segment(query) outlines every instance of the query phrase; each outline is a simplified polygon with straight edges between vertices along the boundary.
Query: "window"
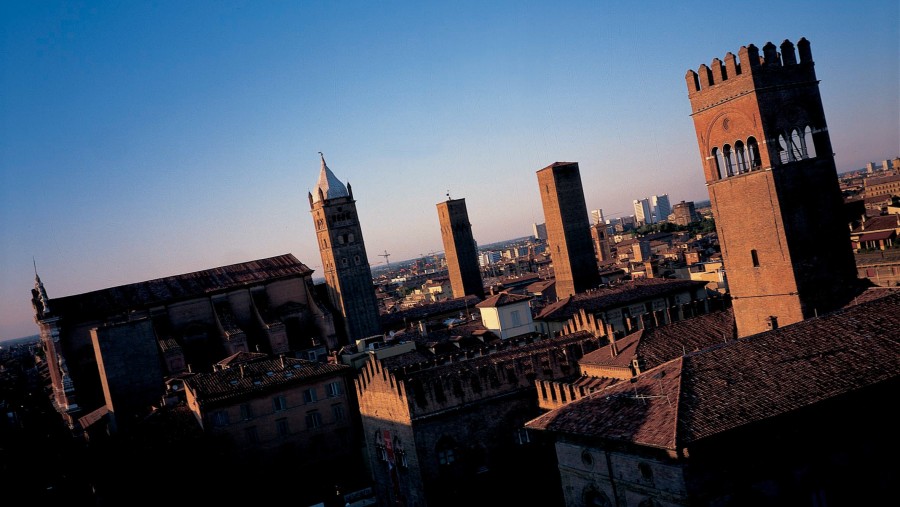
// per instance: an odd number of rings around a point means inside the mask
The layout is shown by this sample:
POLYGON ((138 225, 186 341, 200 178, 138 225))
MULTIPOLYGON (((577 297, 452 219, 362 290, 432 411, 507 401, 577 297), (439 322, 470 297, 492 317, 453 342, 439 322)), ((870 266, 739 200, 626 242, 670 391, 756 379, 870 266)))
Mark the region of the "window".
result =
POLYGON ((286 398, 283 396, 276 396, 273 400, 274 409, 276 412, 286 410, 287 406, 286 398))
POLYGON ((276 423, 276 430, 279 437, 286 437, 290 435, 290 430, 288 420, 287 418, 280 418, 275 421, 276 423))
POLYGON ((307 403, 313 403, 317 401, 317 397, 316 392, 314 388, 311 388, 304 391, 304 402, 307 403))
POLYGON ((455 460, 454 451, 451 447, 451 449, 446 449, 438 451, 438 460, 440 465, 447 465, 452 464, 455 460))
POLYGON ((581 457, 583 464, 590 468, 591 467, 593 466, 594 462, 592 454, 589 451, 585 450, 581 453, 581 457))
POLYGON ((516 432, 516 440, 519 445, 523 445, 530 442, 530 437, 527 429, 523 428, 519 428, 516 432))
POLYGON ((751 258, 753 266, 754 267, 759 267, 760 265, 757 252, 754 248, 750 253, 751 253, 751 258))
POLYGON ((322 421, 320 412, 314 410, 307 413, 306 416, 306 421, 307 429, 314 429, 318 428, 322 426, 322 421))
POLYGON ((518 310, 515 310, 510 313, 510 316, 512 321, 512 325, 513 327, 520 326, 521 322, 520 315, 518 310))
POLYGON ((224 426, 229 424, 229 417, 227 411, 216 411, 211 414, 212 424, 214 426, 224 426))
POLYGON ((245 403, 240 406, 241 414, 241 419, 244 420, 253 419, 253 412, 252 407, 249 403, 245 403))
POLYGON ((246 442, 250 444, 255 444, 259 442, 258 432, 256 426, 251 426, 244 429, 244 434, 246 442))
POLYGON ((332 411, 335 421, 343 421, 345 418, 345 412, 343 406, 340 404, 336 404, 332 406, 332 411))
POLYGON ((337 397, 343 395, 343 390, 340 381, 336 381, 330 383, 326 385, 326 391, 328 397, 337 397))
POLYGON ((316 352, 314 351, 309 351, 308 350, 307 355, 308 360, 313 361, 317 361, 318 357, 316 352))
POLYGON ((455 443, 450 437, 443 437, 438 442, 436 448, 439 465, 452 465, 455 461, 455 443))

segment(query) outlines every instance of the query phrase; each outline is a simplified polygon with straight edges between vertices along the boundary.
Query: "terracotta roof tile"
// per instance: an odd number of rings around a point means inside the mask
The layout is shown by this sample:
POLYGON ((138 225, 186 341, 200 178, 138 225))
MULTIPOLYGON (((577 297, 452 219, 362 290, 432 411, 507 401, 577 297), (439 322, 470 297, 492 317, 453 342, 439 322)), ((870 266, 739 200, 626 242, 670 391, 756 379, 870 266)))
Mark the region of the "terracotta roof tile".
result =
POLYGON ((512 304, 530 300, 532 296, 519 295, 502 292, 500 293, 489 297, 475 306, 478 308, 493 308, 512 304))
POLYGON ((771 331, 717 345, 667 362, 636 377, 633 382, 623 381, 529 421, 525 427, 603 439, 622 440, 638 444, 671 449, 752 423, 794 411, 850 392, 898 378, 900 371, 900 293, 893 293, 884 297, 771 331))
POLYGON ((591 292, 581 293, 563 299, 544 308, 536 318, 540 320, 568 320, 581 309, 585 309, 589 313, 665 295, 688 290, 696 290, 705 286, 706 282, 702 281, 671 279, 650 278, 633 280, 613 287, 597 289, 591 292))

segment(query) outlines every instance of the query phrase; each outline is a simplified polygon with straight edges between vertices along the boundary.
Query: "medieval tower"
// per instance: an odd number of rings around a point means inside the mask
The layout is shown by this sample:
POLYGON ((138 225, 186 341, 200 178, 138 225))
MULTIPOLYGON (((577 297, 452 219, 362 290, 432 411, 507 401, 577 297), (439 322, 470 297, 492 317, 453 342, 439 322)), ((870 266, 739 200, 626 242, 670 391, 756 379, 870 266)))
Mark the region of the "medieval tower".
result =
POLYGON ((548 243, 555 274, 557 295, 561 298, 586 291, 597 287, 600 281, 598 267, 590 232, 587 208, 585 202, 578 162, 557 162, 536 172, 537 174, 547 231, 548 243))
POLYGON ((843 212, 838 177, 808 40, 800 39, 796 47, 786 39, 779 48, 770 42, 763 47, 762 58, 754 45, 740 48, 737 58, 729 52, 722 61, 715 57, 710 66, 701 65, 698 72, 688 70, 686 79, 699 148, 731 293, 739 336, 747 336, 781 325, 790 324, 835 309, 845 303, 857 276, 843 212))
POLYGON ((437 204, 441 232, 453 295, 457 298, 472 294, 484 299, 484 289, 477 257, 477 249, 468 217, 465 199, 452 199, 437 204))
POLYGON ((382 334, 376 297, 360 224, 350 184, 342 184, 327 166, 322 155, 320 172, 316 188, 308 195, 320 252, 325 280, 331 305, 339 313, 338 317, 345 332, 343 339, 351 342, 357 339, 382 334))

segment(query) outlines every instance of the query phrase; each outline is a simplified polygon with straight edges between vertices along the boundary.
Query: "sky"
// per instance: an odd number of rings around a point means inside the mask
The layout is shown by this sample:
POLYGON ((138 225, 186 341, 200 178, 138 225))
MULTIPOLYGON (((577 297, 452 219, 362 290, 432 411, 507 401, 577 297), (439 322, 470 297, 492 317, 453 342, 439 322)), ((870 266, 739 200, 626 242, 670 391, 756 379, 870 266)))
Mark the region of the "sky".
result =
POLYGON ((0 2, 0 341, 38 333, 29 302, 35 266, 51 298, 289 253, 319 273, 322 268, 307 197, 318 179, 320 150, 337 178, 352 184, 371 266, 408 259, 443 250, 435 205, 449 197, 465 199, 476 242, 486 244, 531 234, 532 223, 544 222, 535 172, 557 161, 578 161, 588 210, 602 208, 607 218, 633 214, 632 200, 668 193, 671 202, 707 200, 684 74, 745 45, 809 39, 839 173, 900 156, 900 1, 789 1, 785 2, 627 1, 544 2, 164 1, 149 2, 0 2))

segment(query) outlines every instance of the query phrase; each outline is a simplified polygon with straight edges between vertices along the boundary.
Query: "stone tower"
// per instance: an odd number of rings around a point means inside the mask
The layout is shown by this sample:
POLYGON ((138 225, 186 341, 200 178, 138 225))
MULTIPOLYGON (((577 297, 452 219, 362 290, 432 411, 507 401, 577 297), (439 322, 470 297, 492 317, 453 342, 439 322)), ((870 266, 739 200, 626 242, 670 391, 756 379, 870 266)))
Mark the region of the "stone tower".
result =
POLYGON ((344 186, 327 166, 322 155, 321 169, 316 187, 309 195, 310 206, 317 237, 328 294, 332 307, 341 315, 335 315, 342 325, 335 325, 345 331, 342 340, 346 343, 362 338, 382 334, 376 297, 360 224, 350 184, 344 186))
POLYGON ((842 209, 842 200, 826 121, 808 40, 801 38, 796 47, 786 39, 779 48, 770 42, 763 47, 762 58, 754 45, 740 48, 737 58, 729 51, 723 61, 716 58, 696 72, 688 70, 686 79, 700 153, 732 297, 739 337, 803 320, 843 306, 856 280, 856 270, 842 209))
POLYGON ((448 195, 448 200, 437 204, 441 232, 453 295, 457 298, 472 294, 484 299, 484 289, 477 257, 477 249, 468 217, 465 199, 450 199, 448 195))
POLYGON ((544 213, 547 232, 547 239, 555 274, 557 296, 561 298, 597 287, 600 281, 598 268, 591 237, 588 217, 578 163, 574 162, 557 162, 537 171, 537 175, 544 213))

